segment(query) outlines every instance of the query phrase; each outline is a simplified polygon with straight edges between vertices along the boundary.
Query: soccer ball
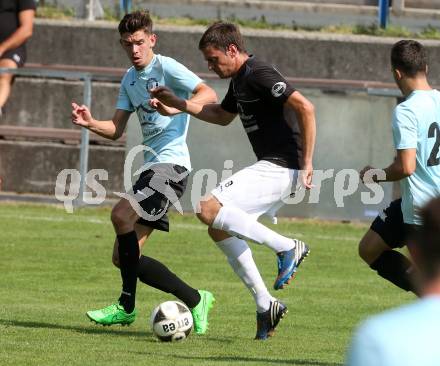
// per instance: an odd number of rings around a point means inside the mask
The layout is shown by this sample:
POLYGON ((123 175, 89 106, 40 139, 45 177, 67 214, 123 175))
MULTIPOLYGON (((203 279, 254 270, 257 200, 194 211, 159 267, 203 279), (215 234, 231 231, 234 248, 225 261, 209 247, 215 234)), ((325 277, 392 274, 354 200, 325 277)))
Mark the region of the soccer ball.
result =
POLYGON ((152 312, 150 320, 153 333, 162 341, 178 341, 186 339, 190 334, 193 324, 193 320, 192 315, 187 306, 180 302, 176 301, 166 301, 157 306, 152 312))

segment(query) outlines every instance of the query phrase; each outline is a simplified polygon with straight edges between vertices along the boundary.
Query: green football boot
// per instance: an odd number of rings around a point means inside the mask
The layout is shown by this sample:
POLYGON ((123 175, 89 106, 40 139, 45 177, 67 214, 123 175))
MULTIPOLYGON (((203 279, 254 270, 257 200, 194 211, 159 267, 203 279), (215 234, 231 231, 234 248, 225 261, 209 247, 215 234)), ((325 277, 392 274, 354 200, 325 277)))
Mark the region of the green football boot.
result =
POLYGON ((210 310, 213 306, 215 299, 212 293, 208 291, 202 290, 198 290, 201 297, 201 299, 198 305, 191 309, 192 314, 194 323, 194 330, 196 334, 205 334, 208 328, 208 314, 210 310))
POLYGON ((132 313, 127 313, 124 309, 122 305, 116 303, 109 306, 105 307, 101 309, 89 311, 86 314, 89 319, 95 323, 107 326, 114 325, 114 324, 129 325, 134 322, 137 313, 135 308, 132 313))

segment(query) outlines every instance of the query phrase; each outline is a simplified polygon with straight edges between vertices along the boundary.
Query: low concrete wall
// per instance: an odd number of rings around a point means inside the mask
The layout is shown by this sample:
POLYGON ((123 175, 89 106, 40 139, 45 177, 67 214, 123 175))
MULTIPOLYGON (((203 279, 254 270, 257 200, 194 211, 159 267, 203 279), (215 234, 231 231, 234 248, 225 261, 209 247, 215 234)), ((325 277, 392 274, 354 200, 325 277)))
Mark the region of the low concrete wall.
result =
MULTIPOLYGON (((74 101, 79 104, 83 104, 83 83, 78 81, 65 81, 50 79, 42 79, 18 77, 15 81, 10 98, 6 106, 4 115, 0 120, 0 124, 21 126, 55 128, 78 128, 73 125, 70 118, 71 114, 71 102, 74 101)), ((94 82, 92 89, 92 108, 94 116, 98 119, 109 119, 113 116, 113 112, 117 97, 119 88, 119 84, 115 83, 94 82)))
MULTIPOLYGON (((391 46, 399 39, 363 36, 325 35, 318 33, 305 33, 289 31, 272 31, 243 29, 248 51, 277 65, 278 69, 287 76, 298 77, 385 81, 393 82, 389 69, 389 54, 391 46)), ((74 22, 52 21, 44 21, 38 20, 36 26, 35 33, 29 43, 28 62, 52 64, 82 65, 112 67, 130 67, 129 62, 119 45, 115 23, 78 21, 74 22)), ((207 65, 197 48, 198 42, 206 27, 183 27, 157 26, 156 30, 159 36, 156 52, 176 58, 195 72, 207 72, 207 65)), ((431 61, 430 70, 431 79, 434 84, 440 84, 440 64, 433 61, 440 58, 440 41, 420 41, 428 47, 431 61)))
MULTIPOLYGON (((0 176, 2 183, 1 190, 6 191, 11 191, 19 193, 36 193, 54 195, 56 178, 63 169, 79 169, 79 145, 72 146, 57 143, 14 141, 0 141, 0 176)), ((109 180, 100 182, 109 192, 120 191, 122 184, 125 149, 121 147, 95 146, 91 145, 89 155, 89 169, 104 169, 108 171, 109 180)))

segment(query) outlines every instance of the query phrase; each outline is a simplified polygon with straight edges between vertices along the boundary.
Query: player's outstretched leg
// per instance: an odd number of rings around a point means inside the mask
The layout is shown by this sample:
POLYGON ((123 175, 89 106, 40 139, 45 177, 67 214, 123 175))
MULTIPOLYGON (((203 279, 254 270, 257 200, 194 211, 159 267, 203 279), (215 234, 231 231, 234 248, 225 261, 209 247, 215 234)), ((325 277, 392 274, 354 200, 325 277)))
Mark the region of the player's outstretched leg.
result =
POLYGON ((135 308, 130 314, 125 311, 123 306, 118 303, 116 303, 100 309, 89 311, 86 314, 89 319, 97 324, 108 326, 117 324, 124 325, 129 325, 135 321, 137 312, 135 308))
POLYGON ((193 308, 191 310, 194 322, 194 329, 196 334, 205 334, 208 329, 208 315, 210 310, 213 306, 215 299, 212 293, 208 291, 204 290, 198 290, 201 298, 200 302, 193 308))
POLYGON ((153 258, 141 255, 138 268, 138 277, 140 281, 159 290, 172 294, 188 306, 191 310, 194 321, 194 329, 197 334, 202 334, 206 333, 208 326, 208 315, 209 311, 212 307, 215 300, 212 293, 204 290, 197 290, 189 285, 171 271, 162 263, 153 258))
POLYGON ((295 247, 290 250, 277 253, 278 269, 278 275, 274 283, 274 289, 277 290, 282 289, 284 285, 289 284, 291 279, 294 277, 299 266, 308 255, 309 255, 310 251, 309 247, 304 242, 294 239, 293 240, 295 243, 295 247))
POLYGON ((285 316, 288 311, 287 307, 284 304, 277 300, 271 302, 269 310, 265 312, 261 313, 257 312, 256 318, 257 320, 257 330, 255 338, 257 340, 265 340, 269 337, 273 336, 275 329, 279 323, 281 319, 285 316))
POLYGON ((291 278, 296 271, 299 265, 309 253, 309 247, 302 242, 296 239, 292 239, 279 234, 262 224, 258 222, 255 218, 239 208, 231 206, 222 206, 216 211, 215 201, 211 200, 204 204, 206 206, 201 205, 202 211, 198 216, 202 221, 210 224, 210 219, 213 215, 211 211, 218 212, 212 222, 212 228, 224 231, 230 235, 249 239, 257 243, 265 245, 272 249, 277 254, 278 272, 274 287, 277 290, 288 284, 291 278), (205 207, 205 213, 203 212, 203 207, 205 207))

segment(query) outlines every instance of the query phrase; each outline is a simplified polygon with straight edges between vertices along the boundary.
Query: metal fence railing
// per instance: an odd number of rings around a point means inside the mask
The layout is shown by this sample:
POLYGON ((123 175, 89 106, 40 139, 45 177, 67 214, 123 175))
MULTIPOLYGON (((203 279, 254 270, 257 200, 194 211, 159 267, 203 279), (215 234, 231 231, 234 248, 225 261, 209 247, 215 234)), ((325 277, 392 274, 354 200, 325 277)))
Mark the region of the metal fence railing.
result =
MULTIPOLYGON (((84 82, 83 97, 83 104, 90 108, 92 97, 92 74, 88 72, 62 71, 60 70, 36 69, 25 69, 27 68, 18 69, 0 68, 0 74, 5 73, 13 74, 19 76, 39 77, 41 78, 69 80, 78 80, 84 82)), ((80 162, 80 169, 79 169, 81 177, 79 194, 78 198, 75 202, 76 207, 83 204, 84 191, 85 187, 85 181, 88 168, 89 152, 89 130, 85 128, 81 128, 80 162)))

